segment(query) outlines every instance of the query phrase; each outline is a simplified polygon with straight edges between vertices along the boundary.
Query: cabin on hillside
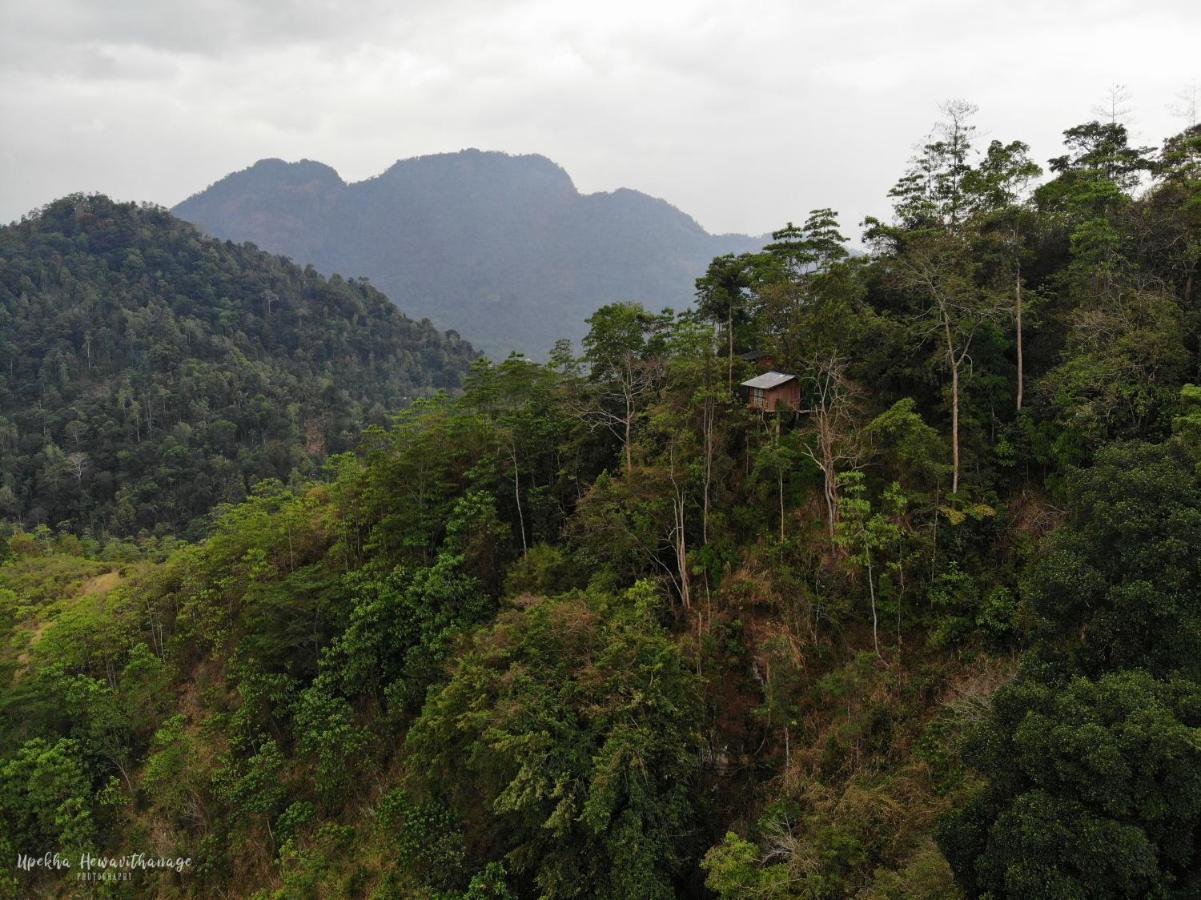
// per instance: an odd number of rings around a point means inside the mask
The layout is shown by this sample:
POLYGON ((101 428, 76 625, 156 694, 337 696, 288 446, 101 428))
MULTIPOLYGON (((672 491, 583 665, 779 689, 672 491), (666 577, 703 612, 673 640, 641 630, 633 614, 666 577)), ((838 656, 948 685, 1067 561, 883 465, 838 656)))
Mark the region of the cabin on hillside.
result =
POLYGON ((741 383, 741 387, 747 389, 747 402, 748 408, 761 410, 765 412, 796 411, 800 408, 801 394, 800 382, 795 375, 770 371, 741 383))

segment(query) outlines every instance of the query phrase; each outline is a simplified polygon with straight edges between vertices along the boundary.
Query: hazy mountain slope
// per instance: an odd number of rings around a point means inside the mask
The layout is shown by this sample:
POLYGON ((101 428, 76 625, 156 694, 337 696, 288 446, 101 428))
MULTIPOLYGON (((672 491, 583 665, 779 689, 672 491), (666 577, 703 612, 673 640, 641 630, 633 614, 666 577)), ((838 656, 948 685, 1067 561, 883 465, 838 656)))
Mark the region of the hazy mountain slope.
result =
POLYGON ((103 197, 74 196, 53 203, 35 216, 0 231, 0 514, 23 521, 120 532, 166 528, 176 533, 219 501, 242 499, 255 480, 311 472, 326 453, 352 447, 365 423, 381 422, 415 396, 457 386, 475 352, 465 341, 439 334, 428 322, 414 322, 370 286, 322 276, 255 249, 212 240, 159 208, 114 203, 103 197))
POLYGON ((494 355, 517 349, 540 355, 559 337, 581 338, 585 319, 600 305, 618 299, 636 299, 653 308, 669 305, 679 308, 691 302, 694 282, 715 255, 757 248, 760 242, 744 235, 709 235, 694 220, 664 201, 633 191, 580 195, 566 172, 546 158, 469 150, 402 160, 375 178, 348 185, 322 163, 265 160, 227 177, 177 206, 173 212, 218 237, 253 243, 324 271, 367 277, 404 309, 458 331, 494 355))

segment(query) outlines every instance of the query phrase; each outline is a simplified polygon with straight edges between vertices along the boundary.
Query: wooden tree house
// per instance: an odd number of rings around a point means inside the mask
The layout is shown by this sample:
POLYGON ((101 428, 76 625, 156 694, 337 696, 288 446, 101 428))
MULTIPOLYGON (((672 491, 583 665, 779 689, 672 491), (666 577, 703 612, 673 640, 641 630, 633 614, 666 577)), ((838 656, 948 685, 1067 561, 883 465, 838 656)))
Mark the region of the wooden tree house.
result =
POLYGON ((773 413, 781 411, 794 411, 800 408, 801 394, 800 382, 795 375, 770 371, 740 383, 747 391, 747 404, 749 408, 773 413))

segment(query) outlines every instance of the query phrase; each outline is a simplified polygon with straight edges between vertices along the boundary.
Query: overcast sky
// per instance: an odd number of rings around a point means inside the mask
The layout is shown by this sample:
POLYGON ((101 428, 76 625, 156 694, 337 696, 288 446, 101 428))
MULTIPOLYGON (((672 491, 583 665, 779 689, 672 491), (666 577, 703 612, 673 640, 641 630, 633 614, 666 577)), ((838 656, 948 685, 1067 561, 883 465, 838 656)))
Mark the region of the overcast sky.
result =
POLYGON ((844 0, 772 2, 612 0, 587 4, 556 0, 0 0, 0 222, 75 190, 172 205, 228 173, 264 157, 321 159, 353 182, 377 174, 398 158, 469 147, 544 154, 564 166, 583 192, 632 187, 671 201, 712 231, 765 232, 820 205, 838 208, 850 233, 865 214, 887 212, 885 194, 949 96, 976 102, 984 138, 1024 139, 1041 161, 1057 152, 1060 131, 1087 118, 1112 83, 1129 86, 1135 135, 1152 144, 1184 125, 1169 109, 1185 86, 1201 82, 1201 3, 1196 0, 1037 0, 844 0))

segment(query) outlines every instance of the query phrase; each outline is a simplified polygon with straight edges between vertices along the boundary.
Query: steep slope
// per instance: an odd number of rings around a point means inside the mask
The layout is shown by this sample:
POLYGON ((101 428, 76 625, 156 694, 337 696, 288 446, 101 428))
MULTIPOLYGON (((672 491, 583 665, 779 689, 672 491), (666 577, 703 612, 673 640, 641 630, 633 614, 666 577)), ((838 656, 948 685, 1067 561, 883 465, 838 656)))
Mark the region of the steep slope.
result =
POLYGON ((406 317, 382 295, 364 284, 324 277, 263 252, 206 238, 162 209, 117 204, 103 197, 71 196, 0 233, 0 516, 79 529, 129 531, 164 529, 176 534, 221 501, 240 500, 257 480, 312 472, 324 455, 353 446, 364 424, 378 422, 416 396, 458 386, 474 352, 469 344, 406 317))
POLYGON ((349 185, 322 163, 265 160, 226 178, 175 207, 174 213, 219 237, 249 242, 328 272, 367 276, 403 308, 459 331, 495 356, 515 349, 542 356, 558 337, 581 338, 585 320, 599 305, 619 299, 637 299, 652 308, 690 304, 695 280, 715 254, 756 249, 760 242, 744 235, 709 235, 691 218, 665 202, 629 189, 582 196, 564 170, 545 158, 468 150, 399 161, 380 176, 349 185))

